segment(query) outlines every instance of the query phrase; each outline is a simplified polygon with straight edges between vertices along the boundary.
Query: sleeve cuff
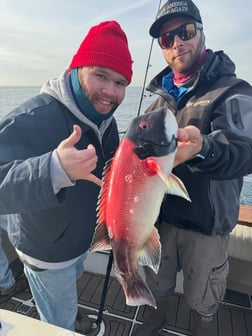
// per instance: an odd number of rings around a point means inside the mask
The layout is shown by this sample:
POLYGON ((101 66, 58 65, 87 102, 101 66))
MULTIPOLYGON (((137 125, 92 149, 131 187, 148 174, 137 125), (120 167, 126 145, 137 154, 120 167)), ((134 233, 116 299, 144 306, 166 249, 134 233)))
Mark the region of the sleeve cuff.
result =
POLYGON ((57 194, 62 188, 74 186, 75 184, 75 182, 73 182, 70 180, 62 167, 58 157, 57 152, 55 149, 52 154, 51 160, 50 163, 50 171, 53 189, 55 194, 57 194))
POLYGON ((200 152, 196 154, 193 158, 185 162, 188 164, 196 164, 201 162, 206 159, 209 153, 210 145, 208 137, 205 135, 203 135, 203 139, 202 148, 200 152))

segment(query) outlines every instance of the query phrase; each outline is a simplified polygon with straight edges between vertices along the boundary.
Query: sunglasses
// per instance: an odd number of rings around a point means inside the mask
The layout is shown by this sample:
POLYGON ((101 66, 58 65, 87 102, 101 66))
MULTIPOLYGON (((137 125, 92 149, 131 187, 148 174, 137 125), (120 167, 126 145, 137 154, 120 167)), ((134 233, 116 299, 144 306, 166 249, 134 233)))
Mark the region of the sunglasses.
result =
POLYGON ((187 41, 195 37, 197 32, 197 29, 202 29, 203 27, 202 23, 196 22, 191 22, 183 25, 169 32, 167 32, 163 34, 158 38, 158 42, 161 48, 164 49, 168 49, 172 47, 174 42, 174 39, 176 35, 183 41, 187 41))

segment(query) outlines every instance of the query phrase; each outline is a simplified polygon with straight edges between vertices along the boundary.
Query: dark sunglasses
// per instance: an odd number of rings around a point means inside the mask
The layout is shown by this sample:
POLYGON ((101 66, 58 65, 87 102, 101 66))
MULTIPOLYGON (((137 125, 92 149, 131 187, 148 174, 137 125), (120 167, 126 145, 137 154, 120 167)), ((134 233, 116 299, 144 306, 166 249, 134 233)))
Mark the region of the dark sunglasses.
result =
POLYGON ((203 27, 202 23, 196 22, 191 22, 183 25, 169 32, 167 32, 163 34, 158 38, 158 42, 161 48, 163 49, 167 49, 172 47, 174 42, 175 35, 177 35, 181 40, 186 41, 187 41, 195 37, 197 32, 197 29, 202 29, 203 27))

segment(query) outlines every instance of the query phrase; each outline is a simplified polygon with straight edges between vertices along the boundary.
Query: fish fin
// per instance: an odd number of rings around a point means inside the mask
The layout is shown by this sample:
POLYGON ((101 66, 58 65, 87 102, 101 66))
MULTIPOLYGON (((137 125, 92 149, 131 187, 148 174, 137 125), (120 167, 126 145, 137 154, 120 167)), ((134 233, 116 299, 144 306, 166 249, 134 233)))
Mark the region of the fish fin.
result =
POLYGON ((146 161, 148 168, 157 173, 167 186, 168 188, 168 193, 171 194, 182 197, 187 200, 191 202, 191 200, 183 182, 176 176, 174 174, 170 173, 168 177, 166 175, 161 169, 157 163, 153 158, 147 158, 146 161))
POLYGON ((142 252, 139 257, 138 261, 140 265, 147 266, 151 268, 155 273, 157 273, 159 268, 161 257, 161 248, 160 237, 157 229, 154 227, 151 235, 149 239, 144 246, 142 252))
POLYGON ((169 180, 165 173, 163 172, 157 162, 152 158, 147 158, 146 160, 146 164, 151 171, 154 172, 159 175, 159 176, 168 187, 169 187, 169 180))
POLYGON ((97 207, 97 217, 98 215, 97 223, 105 223, 106 221, 106 204, 108 189, 109 186, 108 185, 110 178, 110 174, 112 162, 113 158, 109 160, 108 160, 105 165, 103 170, 102 179, 102 183, 100 191, 98 198, 97 207))
POLYGON ((189 195, 184 184, 177 176, 172 173, 170 173, 168 179, 168 193, 174 195, 179 196, 187 200, 187 201, 191 202, 191 200, 189 195))
POLYGON ((106 162, 103 172, 103 175, 101 189, 98 197, 97 208, 97 224, 89 250, 90 251, 92 252, 108 250, 112 249, 111 245, 110 240, 106 226, 106 204, 105 200, 107 199, 106 194, 108 190, 108 184, 110 172, 111 165, 113 159, 111 159, 106 162))
MULTIPOLYGON (((147 158, 143 161, 147 167, 150 173, 151 172, 153 174, 161 174, 162 176, 162 172, 156 160, 152 158, 149 157, 147 158)), ((165 178, 167 179, 165 175, 164 173, 165 178)))
POLYGON ((105 223, 102 222, 97 225, 95 231, 89 250, 91 252, 95 252, 100 251, 109 250, 112 248, 105 223))
POLYGON ((114 271, 117 278, 121 284, 122 285, 126 300, 126 304, 130 306, 134 306, 145 305, 147 304, 155 308, 157 308, 155 299, 152 293, 149 288, 145 282, 140 276, 139 274, 135 273, 128 275, 127 277, 123 275, 119 272, 119 274, 117 273, 115 268, 114 267, 114 271))

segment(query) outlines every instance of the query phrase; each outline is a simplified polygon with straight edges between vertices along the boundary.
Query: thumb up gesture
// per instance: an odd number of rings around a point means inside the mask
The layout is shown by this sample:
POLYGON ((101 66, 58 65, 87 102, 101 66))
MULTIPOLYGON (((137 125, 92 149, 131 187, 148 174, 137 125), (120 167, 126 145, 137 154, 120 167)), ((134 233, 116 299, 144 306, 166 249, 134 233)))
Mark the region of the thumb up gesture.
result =
POLYGON ((87 180, 95 183, 101 187, 101 180, 91 173, 96 167, 98 159, 94 146, 90 144, 86 149, 78 150, 75 146, 81 138, 82 133, 81 129, 78 125, 74 125, 73 133, 67 138, 62 141, 57 148, 58 157, 63 168, 65 172, 71 181, 75 181, 80 179, 87 180))

